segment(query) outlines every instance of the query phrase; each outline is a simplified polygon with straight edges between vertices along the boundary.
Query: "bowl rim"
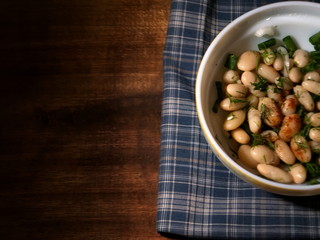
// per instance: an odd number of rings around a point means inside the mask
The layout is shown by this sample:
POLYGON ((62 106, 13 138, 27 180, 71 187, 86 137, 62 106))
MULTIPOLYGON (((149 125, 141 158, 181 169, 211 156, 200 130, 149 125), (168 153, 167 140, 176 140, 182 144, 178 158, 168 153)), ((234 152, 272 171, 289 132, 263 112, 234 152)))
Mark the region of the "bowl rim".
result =
MULTIPOLYGON (((275 8, 292 6, 315 7, 320 8, 320 4, 315 2, 293 1, 289 1, 285 2, 281 2, 268 4, 257 8, 243 14, 231 22, 220 31, 210 44, 203 57, 201 60, 196 78, 195 94, 196 108, 200 125, 205 137, 214 153, 230 171, 238 173, 237 176, 243 179, 249 179, 249 182, 263 189, 279 194, 279 191, 284 191, 283 195, 291 195, 292 193, 296 193, 300 194, 306 191, 320 190, 320 184, 312 185, 287 184, 275 182, 264 178, 254 174, 242 167, 226 154, 212 135, 207 125, 202 108, 201 97, 201 85, 205 64, 208 60, 214 48, 221 39, 225 33, 232 29, 235 25, 239 24, 249 17, 265 11, 269 11, 275 8)), ((312 193, 307 195, 316 195, 312 193)))

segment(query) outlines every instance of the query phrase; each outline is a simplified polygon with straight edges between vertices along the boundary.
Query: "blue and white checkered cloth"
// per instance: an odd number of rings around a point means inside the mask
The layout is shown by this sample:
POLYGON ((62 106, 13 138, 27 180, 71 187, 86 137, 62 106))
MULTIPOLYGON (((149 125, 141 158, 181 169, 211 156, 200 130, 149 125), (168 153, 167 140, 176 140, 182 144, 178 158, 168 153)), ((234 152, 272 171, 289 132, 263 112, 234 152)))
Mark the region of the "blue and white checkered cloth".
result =
POLYGON ((210 149, 201 131, 196 112, 194 93, 194 89, 197 70, 205 51, 217 33, 235 18, 259 6, 276 1, 238 0, 172 0, 171 12, 164 56, 164 88, 163 97, 161 157, 159 175, 157 230, 163 234, 171 234, 187 237, 222 239, 264 239, 268 238, 283 239, 320 239, 320 196, 310 197, 287 197, 275 195, 256 188, 238 178, 223 166, 210 149))

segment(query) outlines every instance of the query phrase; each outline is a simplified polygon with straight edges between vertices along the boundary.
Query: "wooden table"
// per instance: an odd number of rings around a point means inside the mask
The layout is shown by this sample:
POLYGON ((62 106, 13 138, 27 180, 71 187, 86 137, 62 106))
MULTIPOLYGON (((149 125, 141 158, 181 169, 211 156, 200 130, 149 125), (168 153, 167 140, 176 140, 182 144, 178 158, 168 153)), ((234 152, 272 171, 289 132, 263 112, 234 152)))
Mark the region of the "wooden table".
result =
POLYGON ((0 239, 60 239, 76 240, 85 239, 164 239, 156 231, 157 178, 159 165, 162 81, 162 56, 169 16, 170 0, 50 0, 44 1, 5 0, 0 2, 0 82, 1 125, 0 140, 0 239))

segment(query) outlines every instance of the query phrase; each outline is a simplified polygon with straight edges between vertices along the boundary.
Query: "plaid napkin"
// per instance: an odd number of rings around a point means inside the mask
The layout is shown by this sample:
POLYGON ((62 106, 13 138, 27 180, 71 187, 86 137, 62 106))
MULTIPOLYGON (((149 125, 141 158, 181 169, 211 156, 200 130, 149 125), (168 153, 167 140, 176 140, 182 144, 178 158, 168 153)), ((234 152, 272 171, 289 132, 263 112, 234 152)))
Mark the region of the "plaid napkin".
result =
POLYGON ((195 80, 198 67, 206 49, 218 32, 235 18, 259 6, 276 1, 234 0, 203 1, 199 0, 172 0, 171 12, 166 45, 164 53, 164 88, 163 97, 161 157, 159 175, 157 229, 159 233, 190 237, 206 238, 249 239, 264 239, 268 238, 299 239, 304 238, 313 239, 320 238, 320 196, 310 197, 288 197, 272 194, 256 188, 238 178, 223 166, 209 148, 200 128, 196 112, 194 93, 195 80))

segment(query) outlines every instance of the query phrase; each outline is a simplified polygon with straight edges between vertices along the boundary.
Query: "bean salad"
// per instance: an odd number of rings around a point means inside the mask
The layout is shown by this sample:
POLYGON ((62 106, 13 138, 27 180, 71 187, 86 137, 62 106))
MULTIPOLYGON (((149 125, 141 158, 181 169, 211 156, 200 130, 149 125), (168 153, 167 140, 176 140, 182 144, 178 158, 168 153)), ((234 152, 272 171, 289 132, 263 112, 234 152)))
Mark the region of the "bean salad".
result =
POLYGON ((255 169, 264 177, 277 182, 299 184, 303 183, 312 184, 320 184, 320 31, 310 37, 309 42, 314 46, 314 51, 309 52, 300 48, 292 36, 287 36, 281 40, 272 38, 257 45, 258 50, 249 50, 242 53, 238 56, 232 53, 227 56, 222 82, 215 82, 219 92, 224 87, 225 96, 219 96, 213 107, 213 111, 217 112, 219 108, 228 112, 223 124, 223 129, 229 132, 232 139, 239 143, 238 158, 247 167, 255 169))

